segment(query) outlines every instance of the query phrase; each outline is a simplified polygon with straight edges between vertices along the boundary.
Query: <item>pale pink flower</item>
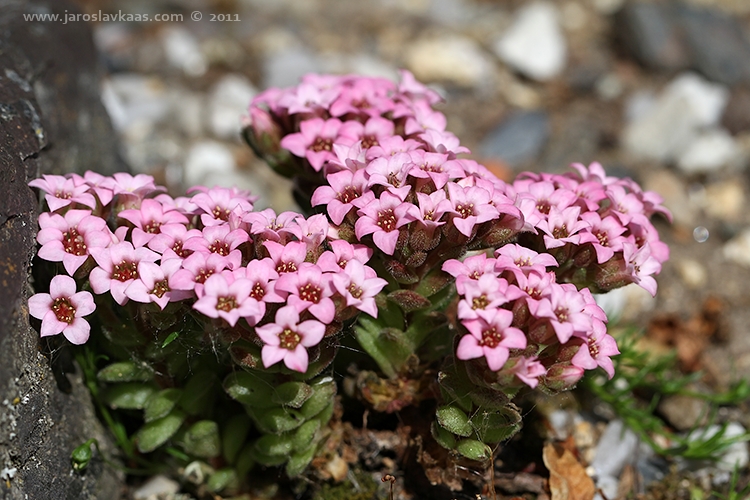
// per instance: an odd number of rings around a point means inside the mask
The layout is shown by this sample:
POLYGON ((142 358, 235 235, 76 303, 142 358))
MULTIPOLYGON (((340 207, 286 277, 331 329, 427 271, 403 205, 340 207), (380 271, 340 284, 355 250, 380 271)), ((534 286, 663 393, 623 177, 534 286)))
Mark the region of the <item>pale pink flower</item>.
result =
POLYGON ((373 241, 380 250, 389 255, 393 255, 399 235, 399 228, 417 219, 417 208, 412 204, 403 202, 399 197, 387 191, 381 194, 380 198, 372 201, 358 211, 359 217, 355 224, 355 236, 360 240, 368 234, 372 234, 373 241))
POLYGON ((89 279, 92 290, 99 295, 109 291, 116 302, 122 306, 128 301, 125 291, 132 282, 139 277, 138 272, 138 264, 143 261, 150 262, 155 262, 160 258, 158 254, 144 247, 134 248, 131 242, 123 241, 106 248, 97 248, 91 249, 91 253, 99 266, 91 271, 89 279))
POLYGON ((70 209, 63 216, 48 212, 43 212, 39 217, 40 230, 37 235, 37 241, 42 245, 38 253, 39 257, 52 262, 62 262, 67 272, 72 276, 88 258, 92 248, 104 248, 112 243, 112 234, 108 228, 105 221, 99 217, 91 215, 91 211, 70 209))
POLYGON ((74 179, 56 175, 43 175, 41 179, 35 179, 28 183, 29 186, 38 188, 45 192, 45 199, 49 207, 50 211, 55 211, 75 203, 86 206, 92 210, 96 208, 96 200, 94 196, 88 192, 90 187, 85 184, 80 184, 76 185, 74 179))
POLYGON ((585 312, 587 305, 585 298, 572 284, 552 284, 549 289, 549 294, 537 301, 529 301, 529 311, 537 318, 547 318, 552 326, 560 343, 565 344, 574 336, 585 337, 592 327, 593 316, 585 312))
POLYGON ((83 317, 92 313, 96 308, 92 295, 86 291, 76 292, 76 281, 66 275, 56 275, 50 282, 50 293, 38 293, 29 298, 28 303, 30 315, 42 321, 40 334, 42 337, 54 335, 61 333, 72 343, 78 345, 85 343, 89 339, 90 325, 83 317))
POLYGON ((466 360, 485 357, 490 370, 496 371, 501 369, 509 357, 509 349, 524 349, 528 343, 522 331, 510 326, 513 319, 513 312, 502 309, 496 309, 483 316, 476 319, 465 320, 461 322, 470 333, 463 336, 459 342, 456 353, 456 357, 461 360, 466 360))
POLYGON ((580 339, 581 346, 570 362, 575 366, 588 370, 594 369, 600 367, 604 369, 610 379, 614 376, 614 366, 610 357, 616 355, 620 354, 615 339, 606 333, 606 327, 602 321, 594 321, 592 329, 586 339, 580 339))
POLYGON ((364 245, 358 244, 351 244, 343 240, 333 240, 329 242, 331 250, 323 253, 318 259, 316 263, 323 271, 337 273, 345 268, 350 261, 355 260, 365 265, 370 259, 373 253, 372 249, 364 245))
POLYGON ((230 226, 226 224, 222 225, 204 227, 200 236, 192 237, 183 242, 183 249, 191 250, 195 252, 214 253, 220 255, 225 259, 227 267, 234 269, 238 268, 241 264, 242 254, 238 247, 249 240, 249 235, 241 229, 236 229, 232 230, 230 226))
POLYGON ((377 317, 378 311, 374 297, 389 283, 386 280, 372 275, 367 271, 371 269, 357 260, 351 260, 347 264, 343 273, 341 270, 333 275, 332 280, 333 285, 338 292, 346 299, 346 305, 354 307, 373 317, 377 317))
POLYGON ((138 264, 138 279, 134 280, 125 290, 125 295, 130 299, 142 303, 155 303, 163 310, 169 302, 177 302, 193 296, 192 292, 173 288, 174 275, 181 267, 182 259, 169 259, 158 264, 151 262, 143 261, 138 264))
POLYGON ((238 208, 244 213, 251 212, 253 208, 253 204, 258 198, 250 195, 248 191, 239 190, 236 188, 225 188, 216 186, 209 189, 202 189, 192 197, 192 202, 204 212, 201 215, 201 221, 204 226, 220 225, 228 221, 232 211, 238 208))
POLYGON ((524 383, 531 388, 536 388, 539 382, 539 378, 545 375, 547 370, 538 360, 536 357, 522 357, 524 356, 518 358, 517 362, 510 371, 524 383))
POLYGON ((315 320, 299 321, 299 312, 293 306, 285 306, 278 310, 275 317, 275 322, 256 328, 256 333, 264 344, 261 353, 262 360, 265 367, 269 367, 283 360, 285 365, 292 370, 303 373, 307 370, 309 359, 306 348, 315 346, 323 339, 326 328, 323 324, 315 320))
POLYGON ((315 318, 325 324, 331 324, 335 315, 336 309, 332 299, 333 292, 330 280, 330 273, 325 273, 315 264, 302 265, 296 272, 283 273, 275 283, 275 289, 289 293, 286 300, 288 304, 296 308, 299 313, 307 309, 315 318))
POLYGON ((362 195, 367 189, 367 173, 363 170, 352 171, 343 170, 326 176, 327 185, 322 185, 315 190, 311 199, 312 206, 317 206, 323 204, 327 205, 326 210, 334 224, 340 225, 351 210, 356 207, 361 207, 362 195))
POLYGON ((205 281, 214 274, 220 273, 227 268, 227 264, 226 259, 219 255, 214 253, 210 253, 194 252, 182 261, 181 269, 176 270, 169 283, 171 288, 178 290, 190 291, 195 290, 196 294, 201 294, 205 281))
POLYGON ((118 216, 128 221, 134 225, 132 233, 132 241, 135 247, 139 247, 145 245, 160 232, 161 226, 165 224, 188 224, 188 218, 183 214, 175 209, 170 207, 166 207, 160 202, 150 199, 144 199, 138 209, 127 209, 119 212, 118 216))
POLYGON ((495 259, 489 259, 485 253, 471 256, 466 258, 462 261, 455 259, 447 260, 442 266, 442 270, 456 278, 456 288, 459 294, 465 294, 465 283, 469 280, 479 280, 484 274, 489 274, 495 277, 494 268, 495 270, 495 259))
POLYGON ((307 245, 302 242, 289 242, 285 246, 273 241, 267 241, 263 244, 275 266, 275 270, 280 274, 297 271, 305 260, 307 256, 307 245))
POLYGON ((259 315, 259 306, 257 301, 248 299, 252 288, 252 283, 244 278, 234 279, 229 271, 211 275, 205 282, 199 299, 193 304, 193 308, 210 318, 221 318, 228 322, 231 326, 235 326, 240 317, 253 317, 259 315))
POLYGON ((458 317, 462 319, 474 319, 480 316, 484 313, 490 313, 502 305, 520 298, 525 294, 514 285, 509 285, 505 279, 496 277, 494 274, 483 274, 477 279, 467 279, 463 280, 463 290, 457 309, 458 317))
POLYGON ((193 237, 199 237, 203 234, 197 229, 188 229, 184 224, 166 224, 160 227, 160 231, 147 244, 148 248, 162 255, 161 260, 167 260, 177 258, 184 259, 193 254, 193 251, 184 248, 184 242, 193 237))
POLYGON ((499 215, 497 208, 490 204, 491 198, 490 193, 485 189, 476 186, 470 187, 465 187, 450 181, 447 185, 450 200, 453 206, 452 212, 456 215, 450 220, 458 231, 467 237, 471 236, 474 226, 492 219, 496 219, 499 215))
POLYGON ((299 133, 290 134, 281 139, 281 146, 296 156, 306 158, 315 171, 320 171, 326 161, 337 159, 333 153, 333 145, 336 141, 342 122, 336 118, 325 120, 321 118, 314 118, 301 122, 299 133))

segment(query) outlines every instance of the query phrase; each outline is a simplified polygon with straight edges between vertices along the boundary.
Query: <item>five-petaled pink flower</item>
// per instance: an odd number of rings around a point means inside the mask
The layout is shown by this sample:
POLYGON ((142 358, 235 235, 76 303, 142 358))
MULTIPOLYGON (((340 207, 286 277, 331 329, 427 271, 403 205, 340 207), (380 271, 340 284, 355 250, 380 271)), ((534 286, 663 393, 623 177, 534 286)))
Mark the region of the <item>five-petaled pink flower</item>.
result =
POLYGON ((84 343, 89 339, 90 325, 83 317, 92 313, 96 308, 92 294, 87 291, 76 292, 76 284, 73 278, 63 275, 57 275, 50 281, 50 293, 39 293, 29 298, 28 302, 30 315, 42 321, 40 335, 44 337, 62 333, 71 343, 79 345, 84 343))
POLYGON ((212 318, 222 318, 234 327, 240 317, 248 316, 253 317, 257 316, 259 308, 258 302, 249 299, 253 284, 246 278, 234 279, 228 270, 219 274, 214 274, 205 281, 201 297, 193 304, 193 308, 205 315, 212 318))
POLYGON ((55 213, 43 212, 39 217, 40 230, 37 235, 37 240, 42 246, 37 254, 43 259, 53 262, 62 262, 66 271, 72 276, 88 258, 92 248, 103 248, 112 243, 113 236, 107 227, 103 218, 92 216, 90 210, 83 210, 69 209, 64 216, 55 213))
POLYGON ((457 359, 468 360, 484 356, 490 369, 494 371, 500 370, 508 359, 509 355, 509 349, 522 349, 526 347, 527 341, 526 337, 521 330, 510 326, 513 319, 513 312, 503 309, 494 309, 475 319, 461 321, 470 333, 463 336, 459 342, 456 353, 457 359))
POLYGON ((306 348, 315 346, 321 341, 325 333, 325 325, 315 320, 299 321, 299 312, 292 306, 285 306, 278 310, 275 317, 275 322, 256 328, 256 334, 264 343, 261 353, 262 360, 265 367, 269 367, 283 360, 288 369, 303 373, 307 371, 309 358, 306 348))

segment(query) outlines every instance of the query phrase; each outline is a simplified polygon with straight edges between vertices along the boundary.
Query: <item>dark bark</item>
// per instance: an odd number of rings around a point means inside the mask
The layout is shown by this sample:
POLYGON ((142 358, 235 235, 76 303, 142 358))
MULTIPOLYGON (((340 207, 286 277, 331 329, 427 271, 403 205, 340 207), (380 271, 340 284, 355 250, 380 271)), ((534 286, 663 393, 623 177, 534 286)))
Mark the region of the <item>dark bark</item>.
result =
MULTIPOLYGON (((84 172, 89 169, 108 174, 123 168, 116 156, 116 144, 109 120, 99 98, 100 73, 90 31, 84 23, 69 24, 24 20, 23 14, 75 12, 73 5, 59 0, 0 0, 0 469, 13 476, 6 484, 0 484, 0 496, 4 499, 118 499, 122 488, 122 475, 104 463, 96 452, 89 468, 82 474, 72 472, 70 454, 75 447, 92 437, 97 438, 105 450, 111 450, 106 433, 97 419, 90 398, 78 372, 69 373, 61 391, 55 380, 48 355, 41 353, 38 331, 30 326, 27 299, 33 292, 30 282, 30 266, 36 244, 38 199, 26 183, 44 173, 84 172)), ((55 352, 54 358, 64 358, 65 352, 55 352)))

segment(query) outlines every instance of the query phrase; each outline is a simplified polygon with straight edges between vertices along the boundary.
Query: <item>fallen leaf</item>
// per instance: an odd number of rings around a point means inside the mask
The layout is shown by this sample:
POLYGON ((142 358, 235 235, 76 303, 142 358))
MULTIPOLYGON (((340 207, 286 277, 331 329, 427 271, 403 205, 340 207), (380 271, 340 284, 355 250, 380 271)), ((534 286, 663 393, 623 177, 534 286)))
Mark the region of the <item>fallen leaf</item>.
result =
POLYGON ((593 481, 587 474, 582 464, 578 461, 573 453, 562 445, 557 443, 549 443, 544 446, 543 453, 543 462, 550 472, 550 478, 549 483, 552 500, 592 500, 595 493, 595 486, 593 481))

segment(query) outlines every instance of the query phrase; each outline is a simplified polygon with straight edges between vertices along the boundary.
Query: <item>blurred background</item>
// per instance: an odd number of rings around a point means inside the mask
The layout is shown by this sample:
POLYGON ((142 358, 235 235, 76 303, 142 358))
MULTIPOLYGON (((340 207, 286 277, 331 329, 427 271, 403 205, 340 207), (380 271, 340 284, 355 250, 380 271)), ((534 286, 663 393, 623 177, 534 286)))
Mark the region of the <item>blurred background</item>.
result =
MULTIPOLYGON (((750 2, 746 0, 685 0, 668 2, 611 0, 524 1, 520 0, 210 0, 158 1, 77 0, 82 13, 125 15, 122 21, 92 22, 96 43, 107 73, 103 83, 103 99, 120 139, 122 157, 134 171, 152 174, 176 195, 193 185, 238 185, 260 195, 259 207, 271 206, 278 212, 294 208, 287 183, 258 161, 239 138, 240 120, 254 94, 269 87, 294 85, 307 72, 356 73, 397 79, 397 70, 404 67, 443 94, 448 126, 472 152, 472 156, 508 181, 522 170, 561 172, 572 162, 601 162, 610 174, 631 177, 663 196, 675 222, 657 221, 661 236, 671 245, 672 257, 660 275, 657 299, 632 285, 607 297, 608 307, 623 321, 647 328, 646 344, 656 353, 676 348, 683 371, 705 370, 704 386, 717 389, 750 374, 750 219, 747 188, 750 153, 750 2), (177 14, 181 21, 136 21, 140 15, 177 14)), ((700 411, 678 402, 661 412, 678 428, 700 411)), ((748 429, 750 417, 745 411, 736 417, 748 429)))

